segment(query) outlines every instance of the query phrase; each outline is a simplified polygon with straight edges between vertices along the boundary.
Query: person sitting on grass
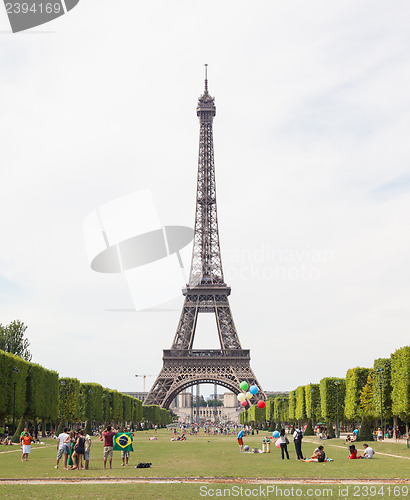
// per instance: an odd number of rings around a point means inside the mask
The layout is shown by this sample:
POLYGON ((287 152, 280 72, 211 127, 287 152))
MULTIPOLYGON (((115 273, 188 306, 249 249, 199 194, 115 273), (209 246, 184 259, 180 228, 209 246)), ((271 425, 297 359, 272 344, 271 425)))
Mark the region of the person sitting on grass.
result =
POLYGON ((361 455, 357 458, 364 459, 372 459, 375 452, 374 451, 371 447, 368 446, 368 444, 363 444, 364 452, 365 453, 361 455))
POLYGON ((357 459, 357 451, 354 444, 349 446, 350 456, 349 454, 348 459, 357 459))
POLYGON ((325 462, 326 457, 325 455, 324 448, 321 444, 314 452, 311 458, 309 459, 301 459, 301 461, 306 462, 325 462))

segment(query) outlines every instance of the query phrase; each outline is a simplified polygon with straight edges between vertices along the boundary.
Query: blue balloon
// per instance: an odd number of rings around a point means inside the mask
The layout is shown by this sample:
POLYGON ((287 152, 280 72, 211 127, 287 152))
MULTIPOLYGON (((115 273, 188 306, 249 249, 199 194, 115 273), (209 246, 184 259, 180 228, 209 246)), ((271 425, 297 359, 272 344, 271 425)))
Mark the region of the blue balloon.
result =
POLYGON ((257 394, 259 390, 257 386, 255 385, 254 385, 249 388, 249 392, 253 395, 256 395, 257 394))
POLYGON ((277 430, 273 432, 272 435, 273 438, 279 438, 280 435, 279 430, 278 432, 277 430))

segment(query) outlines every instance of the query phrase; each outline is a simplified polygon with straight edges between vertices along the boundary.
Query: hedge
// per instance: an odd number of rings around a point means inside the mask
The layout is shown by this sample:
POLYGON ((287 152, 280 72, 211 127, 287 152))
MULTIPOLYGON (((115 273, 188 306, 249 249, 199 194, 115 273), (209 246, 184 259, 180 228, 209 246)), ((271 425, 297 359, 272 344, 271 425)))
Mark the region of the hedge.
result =
POLYGON ((366 384, 369 373, 369 368, 356 367, 348 370, 346 374, 346 384, 345 407, 345 417, 349 420, 357 420, 363 416, 363 411, 360 405, 360 394, 363 388, 366 384))
POLYGON ((399 416, 403 421, 408 422, 410 421, 410 346, 407 346, 395 351, 391 356, 391 374, 392 396, 392 410, 393 414, 399 416))

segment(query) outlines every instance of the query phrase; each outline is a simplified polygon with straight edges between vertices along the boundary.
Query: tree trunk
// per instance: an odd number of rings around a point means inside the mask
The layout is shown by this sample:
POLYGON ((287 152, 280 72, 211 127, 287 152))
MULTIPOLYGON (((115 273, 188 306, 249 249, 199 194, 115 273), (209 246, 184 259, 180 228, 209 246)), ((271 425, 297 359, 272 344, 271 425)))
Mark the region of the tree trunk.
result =
POLYGON ((42 432, 42 436, 44 439, 47 435, 46 430, 46 426, 45 419, 42 419, 41 424, 42 432))

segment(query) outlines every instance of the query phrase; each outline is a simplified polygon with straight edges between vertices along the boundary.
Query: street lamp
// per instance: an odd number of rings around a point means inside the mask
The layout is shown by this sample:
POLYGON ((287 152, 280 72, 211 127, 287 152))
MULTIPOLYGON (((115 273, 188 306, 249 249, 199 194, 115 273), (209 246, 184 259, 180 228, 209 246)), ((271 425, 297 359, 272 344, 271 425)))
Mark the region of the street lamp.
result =
MULTIPOLYGON (((382 368, 378 368, 375 372, 379 374, 380 394, 380 408, 381 428, 383 432, 383 399, 382 384, 382 380, 384 369, 382 368)), ((383 438, 384 436, 384 431, 383 433, 383 438)))
POLYGON ((62 380, 60 383, 61 383, 62 389, 62 426, 64 427, 65 420, 64 417, 64 413, 65 407, 64 409, 65 399, 65 391, 64 393, 65 387, 66 382, 62 380))
POLYGON ((340 438, 339 419, 339 386, 341 382, 339 381, 335 381, 336 390, 337 396, 337 417, 336 430, 336 434, 338 438, 340 438))
POLYGON ((13 434, 14 434, 16 430, 15 425, 15 416, 16 398, 16 376, 19 371, 20 370, 16 367, 13 368, 14 378, 14 392, 13 411, 13 434))

